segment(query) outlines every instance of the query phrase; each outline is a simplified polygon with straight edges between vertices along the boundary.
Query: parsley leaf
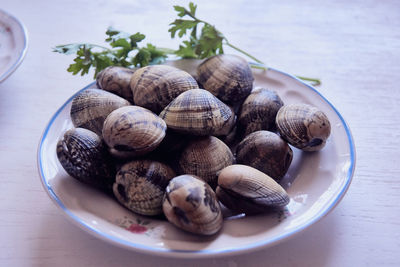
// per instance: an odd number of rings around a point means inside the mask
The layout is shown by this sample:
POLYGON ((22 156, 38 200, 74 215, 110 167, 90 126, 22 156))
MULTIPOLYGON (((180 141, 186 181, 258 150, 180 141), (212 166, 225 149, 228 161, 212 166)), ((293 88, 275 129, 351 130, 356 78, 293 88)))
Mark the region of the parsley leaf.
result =
POLYGON ((194 50, 195 50, 195 48, 194 44, 189 41, 183 41, 183 45, 180 45, 178 50, 176 51, 175 52, 176 55, 181 57, 184 58, 196 58, 198 57, 194 50))
POLYGON ((198 45, 196 47, 195 51, 201 59, 209 57, 218 54, 223 54, 223 43, 224 38, 220 32, 216 30, 212 25, 207 24, 202 28, 202 32, 198 41, 198 45))
POLYGON ((183 37, 183 35, 185 35, 187 30, 192 29, 199 23, 198 21, 188 20, 177 19, 172 23, 169 25, 175 25, 169 29, 169 32, 171 32, 171 38, 174 38, 177 31, 178 31, 178 35, 179 37, 183 37))

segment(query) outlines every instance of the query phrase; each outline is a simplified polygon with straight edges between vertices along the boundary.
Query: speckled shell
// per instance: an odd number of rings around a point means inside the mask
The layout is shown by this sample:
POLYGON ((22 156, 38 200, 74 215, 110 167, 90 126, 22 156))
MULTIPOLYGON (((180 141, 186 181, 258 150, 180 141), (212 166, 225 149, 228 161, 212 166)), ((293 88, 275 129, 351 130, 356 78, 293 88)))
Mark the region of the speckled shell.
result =
POLYGON ((200 89, 192 89, 181 94, 175 99, 160 113, 160 117, 164 119, 168 126, 170 128, 179 132, 195 135, 225 135, 229 133, 235 122, 235 116, 230 108, 206 90, 200 89))
POLYGON ((222 141, 217 138, 212 136, 202 138, 193 140, 183 150, 178 162, 181 173, 196 175, 209 184, 212 188, 216 188, 218 174, 222 169, 234 163, 234 158, 228 146, 223 143, 222 141))
POLYGON ((118 157, 129 157, 143 155, 155 149, 161 142, 165 136, 166 130, 166 125, 164 121, 152 112, 144 108, 136 106, 125 106, 114 111, 105 119, 103 130, 103 136, 104 140, 109 147, 112 154, 118 157))
POLYGON ((122 97, 127 100, 132 102, 133 100, 132 89, 131 91, 130 84, 131 78, 135 70, 128 68, 116 66, 109 66, 97 74, 96 81, 97 87, 115 94, 122 97))
POLYGON ((99 89, 86 89, 74 97, 72 102, 70 111, 71 119, 75 127, 79 127, 88 129, 94 132, 99 135, 101 135, 104 121, 109 114, 114 110, 124 106, 130 105, 129 101, 109 92, 99 89))
POLYGON ((58 142, 57 145, 56 150, 59 161, 67 173, 78 180, 94 187, 102 189, 109 192, 115 179, 115 168, 104 144, 99 136, 92 131, 82 128, 73 128, 75 129, 68 130, 58 142))
POLYGON ((218 200, 228 208, 236 211, 251 214, 266 212, 271 210, 270 208, 286 206, 289 202, 290 199, 287 193, 274 179, 254 168, 244 165, 232 165, 223 169, 220 173, 218 179, 218 186, 216 192, 218 200))
POLYGON ((291 163, 293 156, 293 152, 287 143, 275 133, 267 131, 257 131, 250 134, 238 144, 236 152, 236 160, 238 164, 248 165, 261 171, 273 178, 274 180, 279 181, 284 177, 291 163))
POLYGON ((135 105, 144 107, 158 114, 174 99, 183 92, 191 89, 198 88, 197 82, 191 75, 184 71, 171 66, 163 65, 152 65, 137 69, 132 76, 130 84, 135 105))
POLYGON ((120 203, 132 211, 142 215, 155 215, 162 214, 162 202, 166 187, 171 179, 176 176, 174 171, 168 166, 160 162, 148 160, 136 160, 127 163, 121 167, 116 176, 116 180, 113 186, 113 191, 115 196, 120 203))
POLYGON ((199 65, 197 72, 197 78, 200 84, 206 89, 223 101, 229 103, 237 102, 247 97, 250 93, 252 89, 254 79, 248 62, 244 59, 238 56, 226 54, 218 55, 209 58, 199 65))
POLYGON ((282 138, 295 147, 307 151, 316 151, 321 149, 326 145, 326 141, 330 134, 331 128, 329 120, 325 114, 317 108, 306 104, 293 104, 291 105, 283 106, 278 112, 276 119, 277 128, 282 138))
POLYGON ((283 105, 284 103, 275 91, 264 88, 258 88, 250 94, 242 104, 240 113, 238 117, 238 126, 241 136, 246 136, 251 133, 260 130, 265 130, 274 131, 276 127, 275 122, 276 115, 278 111, 283 105))
POLYGON ((163 210, 165 215, 170 222, 179 228, 192 233, 204 235, 212 235, 216 233, 221 229, 223 221, 221 210, 213 190, 205 183, 196 177, 191 175, 182 175, 172 179, 167 187, 163 203, 163 210))

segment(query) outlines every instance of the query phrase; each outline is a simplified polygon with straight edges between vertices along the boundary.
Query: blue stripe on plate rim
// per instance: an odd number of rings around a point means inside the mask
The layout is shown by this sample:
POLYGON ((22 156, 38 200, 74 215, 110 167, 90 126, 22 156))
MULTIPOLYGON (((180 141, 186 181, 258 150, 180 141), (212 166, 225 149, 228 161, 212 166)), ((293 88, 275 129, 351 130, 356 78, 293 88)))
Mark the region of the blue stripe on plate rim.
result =
POLYGON ((13 73, 22 62, 26 54, 28 47, 28 33, 26 28, 24 24, 18 19, 17 18, 1 9, 0 8, 0 13, 2 13, 13 20, 18 24, 22 31, 23 32, 24 42, 23 48, 18 58, 10 68, 4 73, 0 76, 0 82, 4 81, 7 77, 13 73))
POLYGON ((340 119, 344 126, 348 139, 350 147, 350 157, 351 163, 348 169, 346 182, 341 191, 336 198, 332 200, 328 207, 322 210, 315 216, 305 224, 301 225, 289 232, 272 238, 240 247, 224 249, 208 250, 186 250, 157 248, 130 242, 116 237, 100 231, 86 223, 69 210, 58 197, 46 180, 43 170, 42 156, 43 150, 43 143, 54 121, 65 107, 65 106, 71 102, 74 97, 82 91, 94 86, 95 82, 90 84, 73 95, 60 107, 50 120, 41 138, 38 149, 38 166, 41 179, 43 185, 52 199, 70 218, 82 228, 88 230, 91 234, 104 240, 109 241, 117 245, 140 252, 154 254, 154 253, 166 256, 195 257, 198 256, 223 256, 235 253, 243 253, 255 249, 262 249, 282 241, 304 230, 328 214, 340 201, 348 189, 354 173, 355 167, 355 147, 351 132, 347 124, 342 116, 334 106, 320 93, 313 87, 292 75, 270 67, 269 69, 280 73, 298 81, 303 84, 316 93, 333 109, 340 119))

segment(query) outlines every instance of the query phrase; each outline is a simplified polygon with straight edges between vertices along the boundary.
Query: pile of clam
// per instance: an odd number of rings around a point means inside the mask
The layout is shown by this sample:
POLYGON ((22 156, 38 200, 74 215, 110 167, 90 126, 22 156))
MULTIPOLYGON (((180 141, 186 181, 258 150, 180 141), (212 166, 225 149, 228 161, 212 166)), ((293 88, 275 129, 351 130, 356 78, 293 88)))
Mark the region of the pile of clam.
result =
POLYGON ((89 185, 111 194, 124 206, 137 214, 151 216, 163 214, 174 225, 189 232, 205 235, 215 234, 221 229, 223 221, 222 208, 249 215, 266 212, 286 206, 289 202, 289 194, 278 184, 290 167, 293 155, 290 145, 305 151, 316 151, 323 147, 330 133, 330 123, 325 114, 316 108, 305 104, 285 105, 275 91, 263 88, 253 88, 253 76, 248 63, 242 58, 231 55, 220 55, 209 58, 198 66, 196 79, 183 70, 164 65, 153 65, 133 70, 120 67, 108 67, 97 76, 97 89, 86 89, 73 98, 70 115, 75 128, 68 130, 57 143, 57 155, 60 162, 69 175, 89 185))

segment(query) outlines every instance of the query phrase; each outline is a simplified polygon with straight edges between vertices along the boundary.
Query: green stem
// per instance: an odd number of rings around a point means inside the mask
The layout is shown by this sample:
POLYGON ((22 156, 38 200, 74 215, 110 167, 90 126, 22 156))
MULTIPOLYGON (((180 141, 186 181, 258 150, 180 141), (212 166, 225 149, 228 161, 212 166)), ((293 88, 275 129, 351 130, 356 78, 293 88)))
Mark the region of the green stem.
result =
POLYGON ((228 42, 228 41, 225 37, 225 42, 226 42, 225 44, 236 50, 250 58, 257 62, 257 63, 264 64, 263 62, 253 56, 241 49, 235 46, 228 42))
POLYGON ((100 48, 106 50, 111 51, 111 49, 100 45, 88 43, 84 43, 83 45, 85 46, 94 47, 100 48))
POLYGON ((202 20, 201 20, 194 16, 188 11, 186 9, 186 15, 187 15, 196 21, 200 23, 208 24, 210 24, 206 22, 202 20))
MULTIPOLYGON (((320 80, 316 78, 312 78, 295 75, 295 77, 296 77, 302 80, 311 82, 311 85, 316 86, 320 85, 321 83, 321 81, 320 80)), ((259 69, 268 70, 268 68, 265 64, 261 63, 248 62, 251 68, 259 69)))
POLYGON ((319 79, 315 78, 310 78, 296 75, 296 77, 302 80, 309 81, 310 81, 313 86, 317 86, 321 84, 321 81, 319 79))
POLYGON ((250 67, 255 69, 268 70, 268 67, 267 67, 263 64, 256 63, 250 62, 249 63, 250 67))
POLYGON ((158 47, 157 48, 157 49, 162 51, 163 52, 167 54, 175 54, 176 50, 168 48, 158 47))

